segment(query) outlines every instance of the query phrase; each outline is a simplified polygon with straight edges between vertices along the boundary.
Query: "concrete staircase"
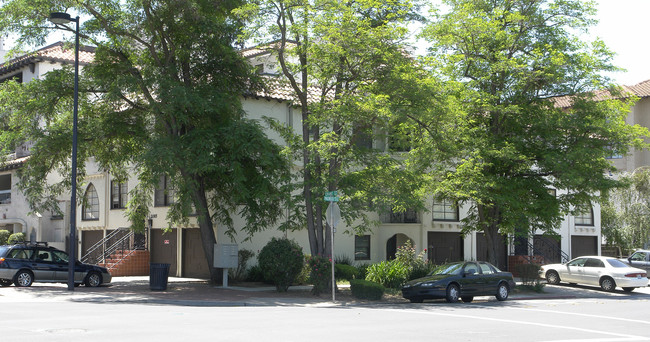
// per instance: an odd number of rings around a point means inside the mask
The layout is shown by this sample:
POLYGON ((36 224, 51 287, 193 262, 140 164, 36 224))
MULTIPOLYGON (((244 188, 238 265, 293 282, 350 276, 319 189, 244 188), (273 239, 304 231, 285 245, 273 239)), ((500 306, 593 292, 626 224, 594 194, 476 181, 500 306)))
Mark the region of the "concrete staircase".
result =
POLYGON ((113 253, 103 263, 99 263, 99 265, 107 268, 113 277, 118 276, 149 276, 150 251, 146 250, 118 250, 113 253))

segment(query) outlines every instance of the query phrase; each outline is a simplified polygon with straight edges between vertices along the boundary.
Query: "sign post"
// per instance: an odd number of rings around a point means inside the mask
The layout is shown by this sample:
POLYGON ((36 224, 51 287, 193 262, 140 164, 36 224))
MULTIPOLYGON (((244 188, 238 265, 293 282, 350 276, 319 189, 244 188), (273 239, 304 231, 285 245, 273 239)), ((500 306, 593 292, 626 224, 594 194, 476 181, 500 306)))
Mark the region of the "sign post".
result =
POLYGON ((339 199, 337 191, 331 191, 325 193, 324 200, 330 202, 327 208, 326 213, 326 222, 331 226, 330 232, 331 254, 331 277, 332 297, 332 301, 335 302, 335 290, 336 286, 335 279, 335 271, 334 248, 334 232, 341 218, 340 213, 339 207, 337 203, 339 199))

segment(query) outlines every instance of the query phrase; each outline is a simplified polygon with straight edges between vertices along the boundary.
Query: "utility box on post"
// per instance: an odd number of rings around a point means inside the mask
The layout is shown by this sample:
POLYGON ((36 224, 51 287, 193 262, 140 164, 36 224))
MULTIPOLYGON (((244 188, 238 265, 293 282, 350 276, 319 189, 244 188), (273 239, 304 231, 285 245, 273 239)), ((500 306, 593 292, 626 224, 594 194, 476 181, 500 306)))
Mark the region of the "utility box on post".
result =
POLYGON ((228 287, 228 268, 237 268, 238 262, 238 244, 214 244, 214 258, 213 260, 215 268, 223 268, 223 287, 228 287))

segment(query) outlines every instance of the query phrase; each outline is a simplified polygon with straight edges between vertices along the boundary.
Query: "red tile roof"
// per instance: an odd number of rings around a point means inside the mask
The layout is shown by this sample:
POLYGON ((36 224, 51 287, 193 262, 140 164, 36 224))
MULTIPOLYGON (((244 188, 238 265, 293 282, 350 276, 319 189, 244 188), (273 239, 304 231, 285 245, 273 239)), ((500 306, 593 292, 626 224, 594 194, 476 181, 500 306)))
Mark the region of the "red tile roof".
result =
MULTIPOLYGON (((650 80, 646 80, 635 85, 629 86, 621 86, 621 96, 613 96, 609 91, 605 90, 594 91, 594 99, 599 101, 616 98, 617 99, 622 99, 627 98, 632 96, 636 96, 640 98, 650 97, 650 80)), ((572 104, 571 96, 561 96, 553 99, 557 107, 566 108, 570 107, 572 104)))
MULTIPOLYGON (((263 89, 257 90, 246 95, 250 97, 261 98, 292 102, 295 105, 300 105, 299 100, 289 82, 279 76, 264 76, 264 85, 263 89)), ((307 101, 310 103, 314 103, 320 101, 320 88, 312 86, 308 87, 308 96, 307 101)))
MULTIPOLYGON (((27 54, 23 55, 7 61, 0 65, 0 75, 9 73, 24 67, 29 64, 43 61, 47 61, 68 64, 74 64, 74 47, 71 48, 62 42, 58 42, 27 54)), ((94 59, 94 54, 95 48, 88 46, 80 46, 79 53, 79 61, 80 65, 85 65, 91 63, 94 59)))

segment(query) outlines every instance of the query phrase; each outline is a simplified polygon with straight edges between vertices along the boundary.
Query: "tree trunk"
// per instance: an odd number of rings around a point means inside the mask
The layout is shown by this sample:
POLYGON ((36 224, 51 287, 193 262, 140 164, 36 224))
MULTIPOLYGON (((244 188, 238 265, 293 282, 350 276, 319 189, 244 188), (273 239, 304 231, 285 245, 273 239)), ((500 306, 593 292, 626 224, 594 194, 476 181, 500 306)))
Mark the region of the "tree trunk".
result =
POLYGON ((201 177, 193 177, 198 185, 193 194, 194 204, 198 214, 197 218, 200 230, 202 245, 203 249, 208 265, 210 273, 210 284, 217 284, 222 282, 222 270, 214 268, 214 244, 217 242, 212 221, 210 217, 208 203, 205 192, 203 180, 201 177))
POLYGON ((498 237, 498 209, 494 207, 488 207, 484 205, 478 205, 479 226, 484 233, 486 241, 487 261, 496 266, 498 266, 498 250, 499 252, 498 244, 500 241, 498 237))

